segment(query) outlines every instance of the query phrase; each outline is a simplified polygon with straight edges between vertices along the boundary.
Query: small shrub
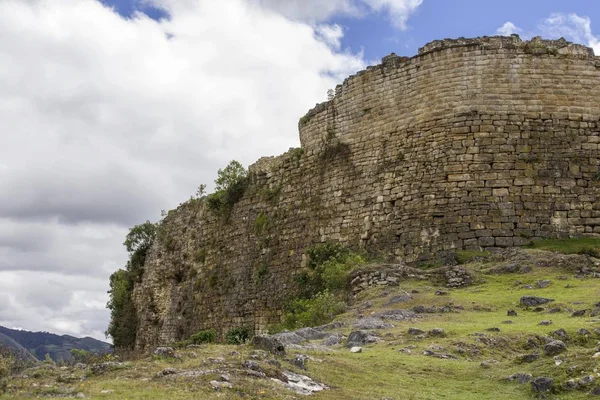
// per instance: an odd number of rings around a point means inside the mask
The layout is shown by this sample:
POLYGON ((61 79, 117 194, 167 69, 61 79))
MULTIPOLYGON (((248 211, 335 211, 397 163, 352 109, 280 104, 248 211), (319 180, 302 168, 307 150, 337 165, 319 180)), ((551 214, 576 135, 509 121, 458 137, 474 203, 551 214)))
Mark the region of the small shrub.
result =
POLYGON ((205 249, 201 249, 197 251, 195 255, 195 260, 197 263, 204 264, 204 263, 206 259, 206 251, 205 249))
POLYGON ((193 344, 215 343, 216 339, 216 334, 215 330, 211 329, 207 330, 203 330, 196 333, 191 336, 190 339, 193 344))
POLYGON ((214 212, 218 212, 219 211, 224 207, 223 194, 222 192, 216 192, 206 196, 206 202, 208 209, 214 212))
POLYGON ((341 313, 345 310, 345 303, 326 290, 309 299, 296 299, 290 302, 286 308, 284 316, 283 326, 288 329, 295 329, 303 327, 323 325, 332 321, 335 316, 341 313))
POLYGON ((600 258, 600 248, 587 245, 585 245, 578 249, 577 254, 581 254, 591 256, 591 257, 600 258))
POLYGON ((241 326, 243 327, 238 327, 230 329, 226 334, 226 340, 227 344, 242 344, 246 342, 252 338, 253 334, 252 328, 245 326, 241 326))
POLYGON ((254 230, 257 235, 261 235, 261 234, 265 233, 266 230, 268 226, 268 217, 265 213, 261 212, 256 218, 254 222, 254 230))
POLYGON ((255 283, 262 283, 266 277, 269 273, 269 267, 267 263, 265 262, 258 268, 255 274, 255 283))
POLYGON ((317 245, 307 251, 308 259, 307 268, 296 275, 296 281, 301 289, 300 297, 307 299, 312 298, 318 293, 327 290, 335 293, 343 291, 346 287, 348 274, 353 270, 365 264, 366 260, 360 255, 353 254, 345 247, 336 243, 326 243, 317 245))
POLYGON ((81 363, 87 363, 89 362, 93 355, 93 354, 88 351, 81 349, 71 349, 71 351, 70 352, 74 362, 81 363))

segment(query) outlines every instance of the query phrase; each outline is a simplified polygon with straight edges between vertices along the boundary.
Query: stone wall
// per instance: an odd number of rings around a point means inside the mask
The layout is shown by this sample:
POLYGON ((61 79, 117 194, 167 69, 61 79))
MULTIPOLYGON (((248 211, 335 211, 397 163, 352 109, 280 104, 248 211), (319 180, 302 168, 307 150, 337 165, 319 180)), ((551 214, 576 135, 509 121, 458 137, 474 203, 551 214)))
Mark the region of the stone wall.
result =
POLYGON ((151 250, 143 278, 134 291, 140 318, 137 347, 141 349, 185 338, 199 329, 216 328, 221 335, 233 326, 251 325, 257 330, 279 320, 282 301, 294 290, 293 275, 301 268, 304 249, 317 242, 336 241, 398 261, 416 262, 453 249, 506 247, 525 244, 534 238, 600 234, 600 102, 600 60, 590 48, 561 41, 545 41, 538 38, 525 42, 515 36, 434 41, 424 46, 414 58, 386 56, 381 63, 346 79, 331 101, 318 105, 298 122, 302 147, 281 156, 261 159, 250 168, 251 184, 227 220, 209 213, 200 202, 186 203, 166 217, 162 234, 151 250))

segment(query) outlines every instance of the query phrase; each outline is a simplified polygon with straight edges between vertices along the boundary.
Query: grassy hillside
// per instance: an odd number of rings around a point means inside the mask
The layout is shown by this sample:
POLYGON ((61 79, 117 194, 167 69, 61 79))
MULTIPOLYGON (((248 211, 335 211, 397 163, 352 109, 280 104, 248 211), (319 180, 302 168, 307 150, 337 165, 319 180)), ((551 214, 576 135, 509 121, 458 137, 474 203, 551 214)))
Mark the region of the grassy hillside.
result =
MULTIPOLYGON (((121 363, 106 363, 62 369, 48 364, 22 373, 11 380, 4 398, 29 398, 39 396, 82 396, 101 399, 292 399, 305 397, 284 386, 285 375, 291 372, 307 376, 329 388, 313 394, 314 399, 525 399, 537 397, 551 399, 587 399, 600 388, 600 276, 596 259, 583 255, 563 255, 535 249, 509 251, 502 255, 476 254, 465 258, 476 260, 462 266, 474 277, 474 284, 456 289, 437 286, 428 280, 408 279, 395 286, 373 286, 359 293, 344 313, 336 318, 336 324, 314 331, 322 338, 286 346, 286 356, 276 356, 248 345, 239 346, 210 344, 178 349, 175 357, 149 357, 121 363), (362 351, 354 354, 346 345, 349 335, 357 330, 370 335, 373 343, 358 344, 362 351), (553 379, 553 388, 538 394, 531 382, 537 378, 553 379), (535 296, 554 300, 544 304, 528 306, 521 303, 522 296, 535 296), (548 344, 560 339, 566 347, 548 355, 548 344), (337 335, 344 335, 340 344, 322 343, 337 335)), ((280 333, 280 339, 290 344, 301 334, 280 333)))

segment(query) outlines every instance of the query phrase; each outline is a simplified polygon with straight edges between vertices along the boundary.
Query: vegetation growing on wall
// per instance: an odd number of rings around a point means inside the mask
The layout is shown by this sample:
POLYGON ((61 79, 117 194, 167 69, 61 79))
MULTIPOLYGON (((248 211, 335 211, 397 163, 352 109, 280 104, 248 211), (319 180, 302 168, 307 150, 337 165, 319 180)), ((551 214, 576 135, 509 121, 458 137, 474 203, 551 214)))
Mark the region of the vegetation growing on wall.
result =
POLYGON ((289 300, 284 311, 284 319, 281 326, 275 327, 274 330, 287 329, 294 329, 307 326, 314 326, 328 323, 338 314, 345 310, 345 301, 347 296, 348 278, 350 272, 366 264, 366 259, 362 256, 352 252, 347 248, 337 243, 324 243, 312 247, 305 252, 308 258, 307 267, 295 276, 300 290, 299 295, 289 300))
POLYGON ((132 227, 126 237, 124 244, 130 256, 125 269, 121 269, 110 275, 110 288, 109 292, 110 298, 107 306, 111 311, 111 319, 105 335, 112 337, 115 348, 125 350, 134 348, 138 321, 136 310, 132 300, 132 295, 134 284, 143 274, 144 264, 149 250, 156 236, 157 230, 157 225, 147 221, 145 223, 132 227))
POLYGON ((226 215, 230 212, 233 207, 242 197, 248 185, 248 172, 237 160, 233 160, 223 169, 219 169, 217 178, 215 181, 215 192, 206 196, 206 203, 209 209, 217 214, 226 215))

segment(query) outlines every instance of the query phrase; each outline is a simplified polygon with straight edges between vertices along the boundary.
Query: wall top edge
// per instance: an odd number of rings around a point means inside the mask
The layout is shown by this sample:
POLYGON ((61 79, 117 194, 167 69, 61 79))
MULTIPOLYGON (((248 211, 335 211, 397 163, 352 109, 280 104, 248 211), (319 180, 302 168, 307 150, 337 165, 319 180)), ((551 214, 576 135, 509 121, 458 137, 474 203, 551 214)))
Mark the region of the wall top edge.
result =
MULTIPOLYGON (((351 80, 376 69, 393 67, 400 68, 420 58, 429 54, 446 50, 469 47, 476 47, 484 51, 505 49, 520 54, 528 54, 534 56, 550 56, 590 60, 600 67, 600 56, 595 56, 594 50, 587 46, 570 42, 564 38, 556 39, 544 39, 540 36, 527 40, 522 40, 518 35, 514 34, 510 36, 486 36, 471 38, 443 39, 429 42, 419 49, 417 55, 410 57, 397 55, 393 53, 382 58, 382 62, 377 65, 368 67, 345 79, 343 84, 337 86, 335 90, 335 96, 341 94, 343 87, 351 80)), ((299 129, 313 116, 327 109, 333 101, 331 100, 317 104, 299 120, 299 129)))

